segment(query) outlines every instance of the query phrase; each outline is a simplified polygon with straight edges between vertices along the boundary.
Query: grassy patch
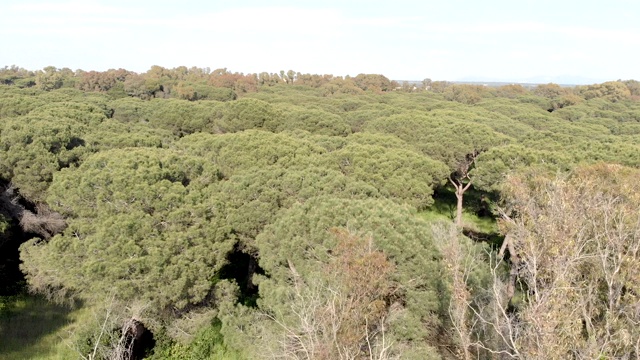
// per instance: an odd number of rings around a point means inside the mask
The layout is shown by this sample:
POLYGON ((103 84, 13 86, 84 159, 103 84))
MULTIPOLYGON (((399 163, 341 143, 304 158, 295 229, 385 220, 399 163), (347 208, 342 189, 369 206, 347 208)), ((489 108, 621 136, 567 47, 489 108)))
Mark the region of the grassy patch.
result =
POLYGON ((0 359, 4 360, 23 359, 74 359, 79 356, 67 345, 74 323, 82 313, 82 310, 75 310, 62 306, 55 305, 40 297, 27 295, 20 295, 2 298, 4 305, 0 317, 0 359))
POLYGON ((495 219, 490 217, 480 217, 474 214, 470 214, 466 212, 463 212, 463 225, 464 229, 477 233, 488 234, 494 234, 498 232, 498 230, 495 219))
MULTIPOLYGON (((495 219, 490 217, 480 217, 474 214, 463 211, 463 226, 464 228, 474 232, 488 234, 497 233, 498 229, 497 228, 495 219)), ((452 216, 448 208, 444 207, 439 207, 435 206, 424 211, 419 212, 418 215, 429 222, 441 220, 445 220, 453 222, 455 219, 455 209, 453 210, 454 214, 452 216)))
MULTIPOLYGON (((498 232, 496 221, 487 208, 486 195, 476 192, 472 189, 465 194, 463 212, 463 232, 472 239, 489 243, 495 245, 501 243, 501 237, 498 232), (477 214, 485 214, 481 217, 477 214)), ((442 187, 437 189, 434 195, 434 204, 428 209, 418 213, 420 217, 430 222, 441 221, 455 221, 457 201, 452 188, 448 187, 442 187)))

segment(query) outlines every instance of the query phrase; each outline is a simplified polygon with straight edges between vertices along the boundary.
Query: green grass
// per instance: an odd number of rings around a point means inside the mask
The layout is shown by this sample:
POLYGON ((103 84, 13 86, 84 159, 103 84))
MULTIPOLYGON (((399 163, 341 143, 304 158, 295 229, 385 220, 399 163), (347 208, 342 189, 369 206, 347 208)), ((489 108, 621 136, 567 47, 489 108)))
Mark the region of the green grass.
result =
POLYGON ((479 217, 476 215, 463 212, 463 226, 465 230, 469 230, 477 233, 488 234, 494 234, 498 232, 498 228, 496 222, 494 218, 484 217, 479 217))
POLYGON ((78 354, 68 345, 74 329, 74 323, 86 312, 81 309, 72 309, 62 306, 55 305, 40 297, 27 295, 19 295, 1 299, 4 305, 0 314, 0 360, 17 360, 28 359, 41 360, 74 359, 78 358, 78 354))
MULTIPOLYGON (((503 240, 503 236, 499 234, 497 225, 494 218, 486 217, 482 217, 463 211, 463 231, 466 236, 477 242, 481 242, 489 244, 492 248, 499 248, 503 240)), ((442 212, 436 207, 434 207, 418 213, 418 216, 431 223, 439 221, 446 221, 455 222, 455 215, 451 216, 448 212, 442 212)))
MULTIPOLYGON (((488 234, 497 233, 498 229, 497 228, 495 219, 488 217, 480 217, 474 214, 469 213, 463 210, 463 226, 464 228, 475 232, 488 234)), ((435 206, 424 211, 419 212, 418 215, 422 218, 430 222, 441 220, 450 221, 455 221, 455 208, 453 211, 453 216, 447 208, 439 208, 435 206)))
MULTIPOLYGON (((490 216, 479 216, 476 214, 480 212, 481 195, 470 190, 465 194, 463 210, 463 227, 466 233, 471 233, 479 235, 480 239, 491 242, 495 241, 494 237, 499 236, 495 218, 490 216)), ((456 211, 456 199, 452 189, 446 187, 438 188, 438 193, 434 198, 435 202, 431 207, 418 213, 420 217, 430 222, 441 221, 455 221, 456 211)))
MULTIPOLYGON (((76 309, 55 305, 38 296, 25 295, 8 297, 0 297, 0 360, 65 360, 82 359, 77 350, 77 333, 81 338, 86 328, 86 324, 93 323, 95 315, 91 308, 85 307, 76 309)), ((193 341, 188 344, 157 344, 156 353, 149 358, 160 360, 169 359, 180 359, 201 360, 209 359, 232 360, 244 360, 243 356, 239 353, 226 347, 220 331, 221 325, 218 321, 201 330, 193 341)))

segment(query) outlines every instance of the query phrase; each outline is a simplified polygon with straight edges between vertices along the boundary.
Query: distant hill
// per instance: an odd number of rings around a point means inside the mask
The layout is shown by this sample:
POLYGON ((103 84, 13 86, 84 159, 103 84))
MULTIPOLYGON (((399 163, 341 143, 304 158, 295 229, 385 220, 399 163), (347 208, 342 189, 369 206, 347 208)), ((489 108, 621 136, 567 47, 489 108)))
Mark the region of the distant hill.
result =
MULTIPOLYGON (((450 83, 457 84, 480 85, 484 86, 493 87, 498 87, 506 85, 518 84, 526 88, 531 89, 542 83, 524 82, 507 82, 485 81, 480 81, 462 80, 460 81, 449 81, 450 83)), ((422 81, 410 80, 393 80, 400 84, 407 83, 420 87, 422 86, 422 81)), ((572 87, 576 84, 559 84, 560 86, 567 87, 572 87)))
MULTIPOLYGON (((492 87, 497 87, 506 85, 517 84, 524 86, 526 88, 532 88, 540 84, 554 83, 564 87, 571 87, 579 85, 587 85, 603 83, 610 80, 588 78, 584 77, 572 76, 567 75, 565 76, 542 76, 532 77, 524 79, 510 80, 471 76, 462 78, 458 80, 450 81, 452 83, 459 84, 482 85, 492 87)), ((402 84, 406 82, 412 85, 421 86, 423 81, 417 80, 394 80, 400 84, 402 84)))
POLYGON ((553 83, 566 86, 587 85, 605 82, 612 79, 598 79, 569 75, 563 75, 559 76, 537 76, 520 79, 501 79, 473 76, 465 77, 453 82, 468 83, 491 83, 514 84, 514 83, 521 84, 542 84, 553 83))

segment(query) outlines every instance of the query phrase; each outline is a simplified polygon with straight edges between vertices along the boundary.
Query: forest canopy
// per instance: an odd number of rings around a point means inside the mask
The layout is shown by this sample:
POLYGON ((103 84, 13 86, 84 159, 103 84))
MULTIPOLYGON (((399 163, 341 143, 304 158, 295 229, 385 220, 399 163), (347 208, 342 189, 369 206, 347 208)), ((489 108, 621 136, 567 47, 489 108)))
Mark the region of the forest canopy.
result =
POLYGON ((639 326, 640 222, 637 178, 640 165, 640 84, 633 79, 570 87, 555 84, 486 86, 427 81, 400 84, 381 75, 334 76, 289 72, 246 74, 220 69, 154 66, 144 74, 115 68, 104 72, 50 68, 34 71, 14 66, 0 69, 0 296, 0 315, 11 298, 31 292, 58 304, 91 310, 98 316, 78 321, 74 332, 66 338, 78 358, 107 359, 261 358, 318 359, 485 359, 634 358, 640 356, 639 326), (153 341, 140 340, 145 332, 153 341))

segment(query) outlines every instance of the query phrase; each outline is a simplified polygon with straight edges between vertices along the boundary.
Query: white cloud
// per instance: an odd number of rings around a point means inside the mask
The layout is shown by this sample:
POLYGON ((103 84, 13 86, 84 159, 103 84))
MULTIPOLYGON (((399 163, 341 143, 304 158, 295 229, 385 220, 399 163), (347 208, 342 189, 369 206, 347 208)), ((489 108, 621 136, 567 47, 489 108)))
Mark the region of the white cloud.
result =
POLYGON ((21 13, 25 12, 31 14, 43 14, 49 16, 58 14, 69 15, 96 15, 115 14, 122 13, 124 9, 103 5, 93 1, 72 1, 68 2, 54 2, 26 3, 16 4, 8 8, 11 11, 21 13))
POLYGON ((556 25, 539 22, 500 22, 496 23, 454 24, 449 23, 445 24, 432 23, 421 26, 423 30, 441 33, 458 34, 468 34, 482 36, 494 34, 512 34, 516 33, 538 35, 560 35, 569 38, 590 41, 603 41, 630 44, 640 44, 640 30, 636 29, 604 29, 596 27, 561 25, 556 25))

